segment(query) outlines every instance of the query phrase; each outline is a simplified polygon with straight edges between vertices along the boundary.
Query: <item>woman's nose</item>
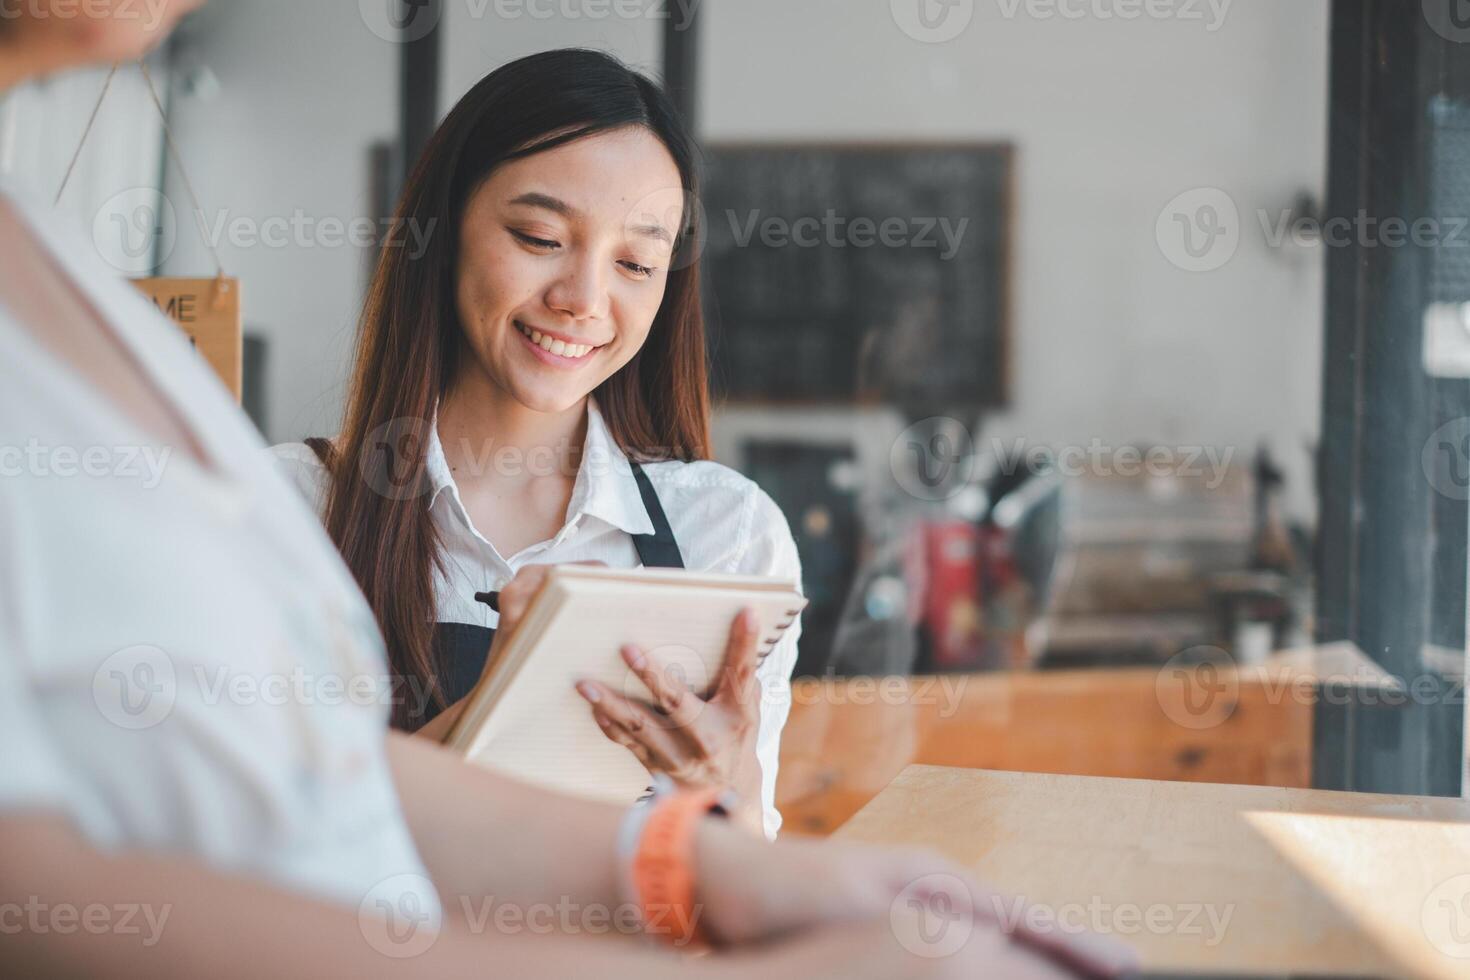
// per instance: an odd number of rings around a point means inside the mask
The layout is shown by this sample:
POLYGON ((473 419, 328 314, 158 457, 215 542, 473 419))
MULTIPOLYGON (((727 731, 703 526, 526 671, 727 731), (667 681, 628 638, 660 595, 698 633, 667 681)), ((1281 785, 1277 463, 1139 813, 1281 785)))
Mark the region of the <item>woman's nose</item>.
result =
POLYGON ((607 316, 609 303, 605 273, 596 260, 589 257, 568 262, 561 275, 548 291, 547 302, 549 307, 579 320, 600 318, 607 316))

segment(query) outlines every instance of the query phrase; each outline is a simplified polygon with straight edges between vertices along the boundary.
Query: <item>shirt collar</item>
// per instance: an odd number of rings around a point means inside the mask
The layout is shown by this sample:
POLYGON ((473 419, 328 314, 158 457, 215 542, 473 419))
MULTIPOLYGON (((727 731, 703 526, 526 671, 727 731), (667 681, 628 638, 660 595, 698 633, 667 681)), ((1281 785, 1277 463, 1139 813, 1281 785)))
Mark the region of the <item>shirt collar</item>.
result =
POLYGON ((458 490, 448 466, 437 428, 437 406, 434 415, 430 421, 427 436, 427 450, 425 464, 425 472, 430 483, 429 506, 433 506, 442 492, 448 491, 455 502, 459 502, 458 490))
POLYGON ((613 437, 594 398, 589 397, 587 433, 580 467, 568 511, 572 519, 584 514, 597 518, 632 535, 653 534, 654 528, 628 459, 613 437))
MULTIPOLYGON (((584 515, 595 517, 632 535, 652 534, 654 529, 629 461, 613 437, 595 400, 589 396, 587 403, 587 430, 581 461, 568 508, 568 523, 584 515)), ((438 434, 437 413, 429 428, 426 461, 426 474, 430 482, 429 506, 433 506, 440 494, 447 491, 457 508, 464 509, 438 434)))

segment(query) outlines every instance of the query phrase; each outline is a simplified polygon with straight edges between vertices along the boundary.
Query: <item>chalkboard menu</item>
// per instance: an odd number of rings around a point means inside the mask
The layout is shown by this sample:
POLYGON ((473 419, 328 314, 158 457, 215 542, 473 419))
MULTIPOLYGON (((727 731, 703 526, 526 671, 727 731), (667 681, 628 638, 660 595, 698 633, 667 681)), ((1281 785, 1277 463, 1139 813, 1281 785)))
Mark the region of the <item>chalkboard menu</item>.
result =
POLYGON ((714 145, 707 148, 703 204, 708 238, 703 255, 716 390, 734 401, 785 403, 890 403, 918 410, 1004 406, 1007 398, 1007 336, 1012 150, 1006 145, 714 145))

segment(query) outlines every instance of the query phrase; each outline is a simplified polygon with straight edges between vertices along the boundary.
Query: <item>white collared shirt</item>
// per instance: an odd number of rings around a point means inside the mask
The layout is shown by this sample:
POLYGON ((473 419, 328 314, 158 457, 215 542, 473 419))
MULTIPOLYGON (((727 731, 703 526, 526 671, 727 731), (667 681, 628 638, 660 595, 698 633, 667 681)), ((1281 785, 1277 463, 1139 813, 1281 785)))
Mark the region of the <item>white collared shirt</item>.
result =
MULTIPOLYGON (((654 532, 627 458, 615 442, 594 399, 589 398, 586 443, 563 527, 553 537, 506 557, 474 527, 449 469, 435 426, 428 426, 429 507, 443 543, 445 573, 436 579, 437 621, 496 627, 499 614, 473 598, 477 592, 499 591, 523 566, 597 560, 613 567, 636 567, 641 563, 631 536, 654 532)), ((666 462, 642 464, 668 519, 687 567, 691 570, 771 576, 801 583, 799 556, 783 512, 753 481, 716 462, 666 462)), ((757 672, 763 691, 757 743, 766 836, 774 838, 782 822, 774 803, 780 738, 790 707, 789 680, 795 665, 800 621, 787 631, 757 672)), ((326 472, 314 452, 302 442, 278 446, 273 450, 289 475, 321 514, 325 506, 326 472)))

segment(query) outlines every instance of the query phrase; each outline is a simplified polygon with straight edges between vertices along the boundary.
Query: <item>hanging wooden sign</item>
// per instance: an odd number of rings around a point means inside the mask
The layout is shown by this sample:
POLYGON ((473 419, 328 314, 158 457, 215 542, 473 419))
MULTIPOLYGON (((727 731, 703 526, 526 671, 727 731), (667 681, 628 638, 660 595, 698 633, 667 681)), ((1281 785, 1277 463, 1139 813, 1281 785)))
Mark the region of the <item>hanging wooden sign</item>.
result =
POLYGON ((193 344, 237 399, 241 399, 243 347, 239 280, 222 276, 215 278, 139 278, 132 283, 185 332, 193 344))

